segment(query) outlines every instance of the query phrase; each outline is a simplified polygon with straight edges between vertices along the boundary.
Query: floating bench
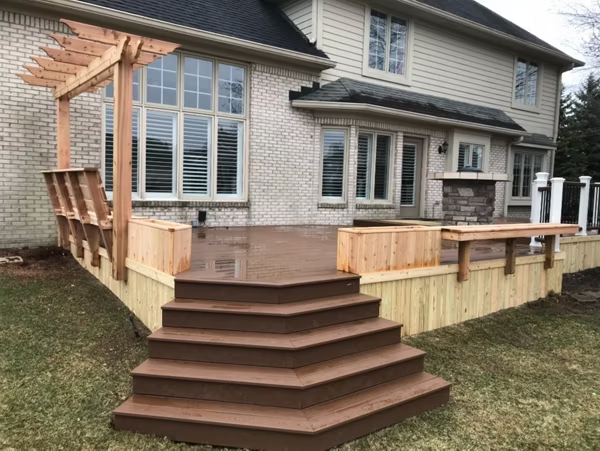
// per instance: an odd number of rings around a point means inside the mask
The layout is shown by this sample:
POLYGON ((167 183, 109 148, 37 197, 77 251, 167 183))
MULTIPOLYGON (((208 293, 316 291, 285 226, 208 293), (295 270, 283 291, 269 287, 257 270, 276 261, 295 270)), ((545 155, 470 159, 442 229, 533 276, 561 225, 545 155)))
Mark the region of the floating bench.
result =
POLYGON ((462 282, 469 279, 470 251, 471 242, 506 239, 506 258, 505 275, 515 274, 516 256, 516 239, 521 238, 528 238, 534 236, 545 236, 545 253, 546 257, 545 268, 549 269, 554 267, 556 237, 561 235, 574 234, 579 231, 579 226, 564 224, 506 224, 502 225, 462 226, 443 227, 441 232, 443 240, 455 241, 459 242, 459 266, 458 281, 462 282))

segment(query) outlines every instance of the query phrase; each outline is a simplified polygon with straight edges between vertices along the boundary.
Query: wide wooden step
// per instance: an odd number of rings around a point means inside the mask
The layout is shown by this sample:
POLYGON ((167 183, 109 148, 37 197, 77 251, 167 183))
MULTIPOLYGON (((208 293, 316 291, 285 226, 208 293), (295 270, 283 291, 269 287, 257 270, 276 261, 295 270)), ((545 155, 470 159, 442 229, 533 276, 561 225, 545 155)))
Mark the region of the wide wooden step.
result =
POLYGON ((356 293, 360 290, 360 275, 339 272, 335 274, 294 279, 280 282, 257 282, 241 280, 215 280, 211 279, 201 280, 191 278, 187 279, 183 276, 177 276, 175 282, 175 298, 222 300, 223 301, 265 303, 283 303, 356 293))
POLYGON ((324 403, 304 409, 292 409, 235 403, 135 395, 115 410, 115 428, 166 437, 176 441, 234 447, 283 451, 316 451, 323 450, 391 425, 406 418, 442 405, 448 401, 450 386, 447 382, 426 373, 420 373, 364 390, 324 403))
POLYGON ((163 306, 163 327, 206 328, 224 330, 249 331, 275 333, 290 333, 364 319, 378 317, 380 299, 358 293, 280 304, 274 304, 186 299, 177 299, 163 306))
POLYGON ((293 408, 303 408, 331 400, 351 393, 423 371, 424 352, 403 344, 397 344, 295 369, 261 367, 241 365, 189 362, 155 359, 149 359, 133 370, 134 384, 134 393, 149 395, 198 399, 293 408))
POLYGON ((150 358, 276 367, 285 368, 296 368, 400 342, 401 325, 381 318, 373 318, 287 334, 281 334, 203 329, 179 328, 164 327, 148 337, 149 343, 150 358))

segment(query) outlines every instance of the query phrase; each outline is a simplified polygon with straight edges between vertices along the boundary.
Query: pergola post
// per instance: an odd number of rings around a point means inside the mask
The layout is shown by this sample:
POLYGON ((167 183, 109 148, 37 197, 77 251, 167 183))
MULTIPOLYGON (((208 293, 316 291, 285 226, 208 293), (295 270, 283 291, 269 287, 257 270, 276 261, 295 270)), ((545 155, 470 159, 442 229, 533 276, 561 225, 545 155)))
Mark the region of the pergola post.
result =
POLYGON ((116 65, 114 71, 114 132, 113 141, 114 145, 113 162, 113 252, 112 273, 115 280, 127 280, 126 260, 127 256, 128 224, 132 210, 132 139, 133 65, 129 57, 129 52, 126 52, 127 56, 116 65))
POLYGON ((57 110, 57 169, 66 169, 70 168, 70 102, 69 98, 65 96, 56 100, 57 110))

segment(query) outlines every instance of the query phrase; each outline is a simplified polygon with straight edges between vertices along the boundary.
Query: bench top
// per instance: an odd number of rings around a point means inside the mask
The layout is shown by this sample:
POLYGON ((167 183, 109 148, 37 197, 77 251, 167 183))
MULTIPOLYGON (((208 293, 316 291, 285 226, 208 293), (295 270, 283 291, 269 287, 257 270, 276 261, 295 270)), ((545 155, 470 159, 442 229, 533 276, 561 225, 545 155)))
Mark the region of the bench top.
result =
POLYGON ((536 236, 574 234, 579 232, 579 225, 561 224, 494 224, 492 225, 462 226, 456 226, 442 227, 442 239, 453 241, 474 241, 513 238, 522 238, 536 236))

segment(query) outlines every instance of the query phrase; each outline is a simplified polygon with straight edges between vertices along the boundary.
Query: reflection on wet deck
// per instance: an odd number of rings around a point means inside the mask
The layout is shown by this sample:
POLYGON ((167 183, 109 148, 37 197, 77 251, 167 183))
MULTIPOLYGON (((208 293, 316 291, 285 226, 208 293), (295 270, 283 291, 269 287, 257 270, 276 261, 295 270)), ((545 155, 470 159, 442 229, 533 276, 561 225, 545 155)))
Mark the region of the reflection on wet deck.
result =
MULTIPOLYGON (((178 275, 187 279, 209 279, 275 282, 298 280, 316 275, 323 276, 336 273, 337 239, 337 226, 274 226, 270 227, 244 227, 211 229, 207 228, 193 229, 191 269, 178 275)), ((505 247, 504 242, 473 242, 471 254, 471 261, 492 260, 504 257, 505 247)), ((443 242, 442 264, 457 263, 458 254, 456 243, 443 242)), ((518 247, 518 255, 531 255, 532 251, 526 243, 518 247)))

